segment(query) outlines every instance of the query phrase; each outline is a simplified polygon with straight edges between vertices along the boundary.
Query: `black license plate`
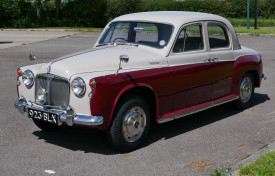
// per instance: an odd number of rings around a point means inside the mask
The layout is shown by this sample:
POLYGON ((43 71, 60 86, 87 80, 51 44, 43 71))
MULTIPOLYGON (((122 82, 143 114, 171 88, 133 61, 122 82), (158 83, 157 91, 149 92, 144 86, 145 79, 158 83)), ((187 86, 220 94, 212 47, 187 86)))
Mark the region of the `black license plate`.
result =
POLYGON ((58 115, 53 113, 47 112, 42 111, 34 109, 28 109, 28 116, 31 118, 43 121, 50 123, 57 124, 55 125, 59 124, 56 122, 58 122, 57 118, 58 120, 58 115))

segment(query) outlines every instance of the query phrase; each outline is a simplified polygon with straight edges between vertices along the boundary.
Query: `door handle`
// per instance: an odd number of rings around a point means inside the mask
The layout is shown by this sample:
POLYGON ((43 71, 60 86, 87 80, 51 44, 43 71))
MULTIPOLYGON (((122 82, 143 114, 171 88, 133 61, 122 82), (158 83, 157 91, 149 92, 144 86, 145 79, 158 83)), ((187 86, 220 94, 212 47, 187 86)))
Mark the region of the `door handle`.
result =
POLYGON ((216 62, 220 59, 216 58, 213 58, 215 57, 212 58, 204 59, 204 62, 216 62))
POLYGON ((212 61, 210 62, 216 62, 220 59, 214 57, 209 59, 212 61))
POLYGON ((207 58, 209 59, 204 59, 204 62, 211 62, 212 61, 211 58, 207 58))

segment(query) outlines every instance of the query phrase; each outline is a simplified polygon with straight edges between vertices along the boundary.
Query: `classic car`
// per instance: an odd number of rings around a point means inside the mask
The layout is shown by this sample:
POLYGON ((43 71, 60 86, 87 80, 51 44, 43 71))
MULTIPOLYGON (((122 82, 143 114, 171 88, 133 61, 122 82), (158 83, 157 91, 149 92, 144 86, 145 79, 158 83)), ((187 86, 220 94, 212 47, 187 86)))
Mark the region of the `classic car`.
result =
POLYGON ((51 131, 59 129, 61 125, 86 127, 105 131, 110 142, 120 151, 130 151, 136 149, 144 142, 153 123, 162 123, 181 118, 194 113, 232 101, 238 109, 248 108, 256 86, 260 88, 261 80, 266 77, 262 72, 263 68, 261 56, 258 52, 240 45, 233 27, 229 21, 220 16, 205 13, 168 11, 170 12, 147 12, 124 15, 116 18, 109 23, 104 29, 98 40, 92 49, 76 53, 53 60, 48 63, 39 63, 34 55, 30 55, 30 60, 36 60, 36 64, 22 67, 17 70, 17 81, 18 99, 15 104, 19 111, 27 114, 40 129, 47 131, 51 131))

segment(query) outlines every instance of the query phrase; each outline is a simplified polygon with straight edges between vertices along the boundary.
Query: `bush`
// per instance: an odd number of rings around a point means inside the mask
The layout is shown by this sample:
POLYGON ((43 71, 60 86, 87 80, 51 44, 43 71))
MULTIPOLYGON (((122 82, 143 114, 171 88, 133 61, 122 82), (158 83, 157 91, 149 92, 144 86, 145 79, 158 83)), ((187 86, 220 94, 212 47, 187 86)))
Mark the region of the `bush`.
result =
MULTIPOLYGON (((71 0, 61 1, 61 6, 59 12, 56 8, 55 1, 51 0, 42 0, 41 17, 39 18, 36 17, 36 10, 34 0, 0 0, 0 28, 20 28, 43 27, 60 27, 64 26, 73 27, 104 27, 107 22, 118 16, 130 13, 146 11, 189 11, 204 12, 216 14, 223 16, 227 18, 244 19, 246 18, 247 8, 247 0, 186 0, 182 1, 176 0, 71 0)), ((275 19, 275 0, 258 0, 258 17, 261 19, 275 19)), ((255 0, 250 0, 250 15, 252 19, 254 16, 254 4, 255 0)), ((270 25, 270 23, 261 22, 262 25, 270 25)), ((244 21, 243 20, 237 23, 243 25, 244 21)))

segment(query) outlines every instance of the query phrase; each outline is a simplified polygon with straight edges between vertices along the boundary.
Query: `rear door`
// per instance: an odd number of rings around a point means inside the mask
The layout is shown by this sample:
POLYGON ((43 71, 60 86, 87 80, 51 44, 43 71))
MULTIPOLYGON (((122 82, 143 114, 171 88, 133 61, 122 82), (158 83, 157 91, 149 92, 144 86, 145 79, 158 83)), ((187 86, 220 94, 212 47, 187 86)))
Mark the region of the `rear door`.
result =
POLYGON ((213 76, 213 86, 212 95, 211 99, 214 100, 223 97, 232 93, 232 74, 234 62, 233 51, 232 40, 229 32, 226 26, 226 25, 223 24, 219 22, 214 22, 210 21, 206 23, 207 29, 207 33, 206 33, 208 45, 207 44, 210 57, 209 62, 213 63, 213 71, 215 74, 215 76, 213 76))

